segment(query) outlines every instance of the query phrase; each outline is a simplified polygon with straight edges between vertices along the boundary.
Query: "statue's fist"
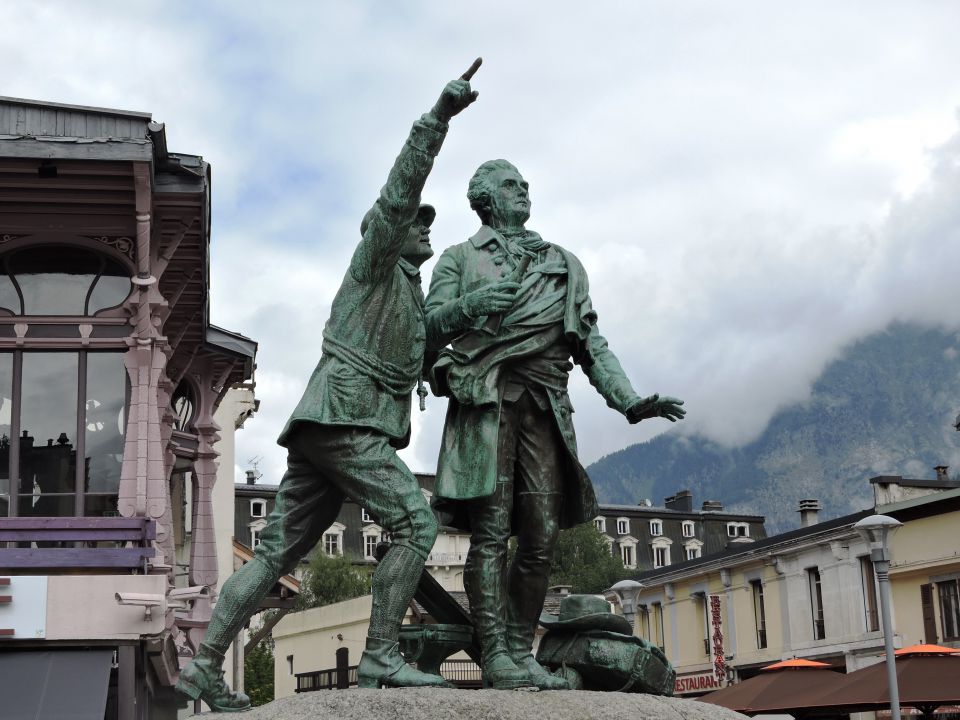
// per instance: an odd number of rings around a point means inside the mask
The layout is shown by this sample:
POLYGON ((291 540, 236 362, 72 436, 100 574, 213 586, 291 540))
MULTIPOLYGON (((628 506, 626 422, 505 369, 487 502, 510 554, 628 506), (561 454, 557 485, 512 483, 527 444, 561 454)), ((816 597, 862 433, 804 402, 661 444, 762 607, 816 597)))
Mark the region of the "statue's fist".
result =
POLYGON ((458 79, 450 82, 446 85, 435 105, 432 112, 438 119, 446 122, 476 100, 478 96, 477 92, 471 90, 469 80, 458 79))
POLYGON ((682 407, 683 401, 675 398, 656 394, 637 401, 627 408, 626 417, 630 423, 634 424, 642 420, 657 417, 662 417, 674 422, 684 418, 686 411, 682 407))
POLYGON ((510 308, 515 301, 520 284, 509 280, 503 280, 486 286, 462 296, 461 301, 461 308, 468 317, 475 318, 504 312, 510 308))

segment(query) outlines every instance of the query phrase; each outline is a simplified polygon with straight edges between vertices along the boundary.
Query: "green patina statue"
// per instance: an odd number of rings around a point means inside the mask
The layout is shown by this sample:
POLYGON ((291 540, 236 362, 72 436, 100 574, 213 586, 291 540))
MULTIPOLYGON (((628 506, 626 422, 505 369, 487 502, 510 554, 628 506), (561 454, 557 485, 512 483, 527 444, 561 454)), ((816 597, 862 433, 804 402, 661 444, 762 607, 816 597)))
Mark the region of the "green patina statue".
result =
POLYGON ((477 99, 468 82, 480 60, 460 79, 447 84, 433 109, 415 122, 378 198, 361 223, 362 238, 334 301, 323 335, 322 357, 278 442, 288 449, 288 468, 281 481, 274 508, 252 560, 232 575, 223 586, 205 637, 195 657, 181 673, 176 688, 190 697, 203 699, 214 711, 240 711, 251 706, 245 694, 231 691, 222 678, 223 653, 281 575, 291 572, 335 520, 345 495, 369 510, 392 536, 391 546, 372 576, 373 605, 366 644, 358 669, 359 687, 400 686, 451 686, 440 676, 419 671, 406 664, 398 650, 398 631, 437 533, 437 522, 421 492, 416 479, 395 452, 409 440, 411 393, 421 374, 426 334, 419 266, 434 254, 429 243, 429 227, 435 215, 432 207, 420 204, 421 192, 448 128, 448 121, 477 99))
POLYGON ((426 303, 427 346, 443 349, 430 374, 434 392, 450 397, 438 467, 436 491, 437 510, 449 511, 451 524, 471 529, 471 543, 463 579, 480 644, 485 680, 495 688, 538 687, 542 689, 567 688, 569 683, 545 670, 530 653, 537 621, 543 605, 552 554, 560 530, 592 519, 599 513, 591 482, 578 460, 566 380, 576 362, 610 406, 624 414, 630 423, 657 416, 673 421, 685 416, 682 401, 664 396, 638 397, 597 327, 597 315, 590 302, 586 272, 574 255, 524 228, 531 212, 527 184, 513 165, 501 159, 482 164, 469 183, 468 198, 483 225, 471 239, 446 250, 436 265, 426 303), (513 565, 506 569, 507 545, 512 533, 519 539, 513 565))

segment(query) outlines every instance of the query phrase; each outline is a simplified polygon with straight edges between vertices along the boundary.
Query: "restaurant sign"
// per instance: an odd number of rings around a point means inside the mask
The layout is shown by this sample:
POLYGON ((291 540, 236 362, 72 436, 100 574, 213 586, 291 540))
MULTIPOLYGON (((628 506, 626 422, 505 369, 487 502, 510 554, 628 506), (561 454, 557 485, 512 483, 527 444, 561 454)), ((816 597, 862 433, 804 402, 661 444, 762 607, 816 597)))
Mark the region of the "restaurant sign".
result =
POLYGON ((722 684, 717 679, 714 671, 705 671, 707 672, 695 673, 676 677, 674 692, 675 695, 682 695, 694 693, 702 693, 722 688, 722 684))
POLYGON ((714 671, 717 682, 722 686, 726 678, 726 664, 724 648, 722 628, 721 599, 719 595, 709 595, 710 611, 710 616, 712 632, 711 638, 712 640, 714 671))

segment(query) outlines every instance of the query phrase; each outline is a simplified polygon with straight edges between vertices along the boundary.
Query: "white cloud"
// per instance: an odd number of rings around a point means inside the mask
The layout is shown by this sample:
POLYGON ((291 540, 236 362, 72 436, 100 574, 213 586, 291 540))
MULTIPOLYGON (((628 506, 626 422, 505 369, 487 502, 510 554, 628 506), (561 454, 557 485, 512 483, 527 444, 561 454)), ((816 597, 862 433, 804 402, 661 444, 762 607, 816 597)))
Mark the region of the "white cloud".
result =
MULTIPOLYGON (((375 196, 412 120, 429 108, 445 81, 463 71, 477 54, 486 59, 474 82, 481 98, 454 123, 425 192, 440 211, 432 233, 437 251, 472 234, 477 224, 464 199, 466 181, 478 163, 495 156, 513 160, 531 183, 534 229, 578 254, 587 268, 603 331, 641 393, 660 391, 688 400, 687 428, 733 444, 759 433, 777 407, 805 397, 818 371, 848 343, 899 318, 960 327, 956 144, 936 150, 954 131, 960 96, 959 6, 948 3, 810 3, 618 2, 598 4, 490 0, 479 7, 457 3, 293 2, 272 6, 251 2, 134 4, 49 2, 13 4, 0 27, 5 95, 150 111, 167 125, 170 150, 202 154, 213 164, 212 320, 260 341, 257 388, 262 410, 238 437, 238 459, 262 455, 265 480, 276 482, 285 460, 274 440, 319 357, 320 332, 357 236, 358 222, 375 196)), ((604 404, 576 371, 571 385, 582 454, 587 461, 664 429, 663 420, 630 427, 604 404)), ((426 414, 415 412, 414 443, 404 455, 415 469, 434 469, 444 405, 432 397, 426 414)))

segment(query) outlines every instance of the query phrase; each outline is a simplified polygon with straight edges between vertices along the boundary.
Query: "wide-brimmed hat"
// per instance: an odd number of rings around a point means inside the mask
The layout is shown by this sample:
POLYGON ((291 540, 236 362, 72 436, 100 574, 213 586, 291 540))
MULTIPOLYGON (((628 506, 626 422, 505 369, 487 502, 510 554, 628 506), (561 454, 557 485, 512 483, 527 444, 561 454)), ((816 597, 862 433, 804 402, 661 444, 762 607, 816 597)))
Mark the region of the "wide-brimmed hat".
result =
MULTIPOLYGON (((436 216, 436 210, 431 204, 422 203, 417 210, 416 219, 421 222, 427 227, 431 226, 436 216)), ((365 233, 373 214, 376 210, 375 206, 367 212, 361 222, 360 230, 362 235, 365 233)))
POLYGON ((599 595, 571 594, 561 599, 559 615, 543 612, 539 620, 540 624, 548 629, 577 631, 582 630, 605 630, 629 635, 633 634, 629 621, 622 616, 610 612, 609 603, 599 595))

